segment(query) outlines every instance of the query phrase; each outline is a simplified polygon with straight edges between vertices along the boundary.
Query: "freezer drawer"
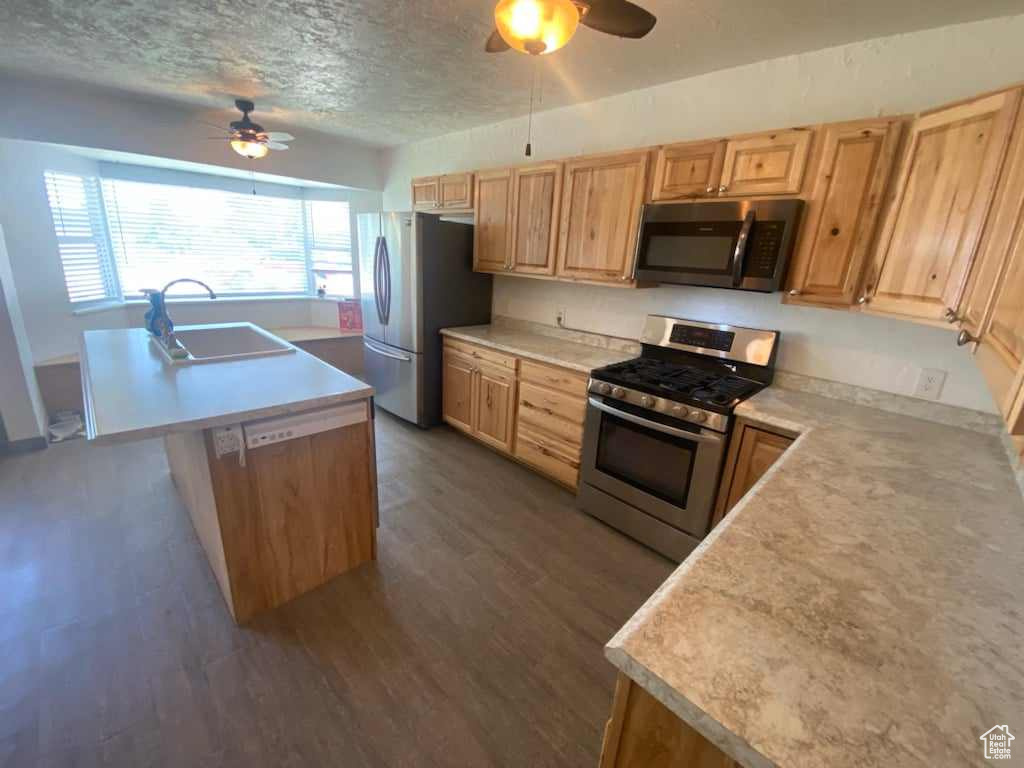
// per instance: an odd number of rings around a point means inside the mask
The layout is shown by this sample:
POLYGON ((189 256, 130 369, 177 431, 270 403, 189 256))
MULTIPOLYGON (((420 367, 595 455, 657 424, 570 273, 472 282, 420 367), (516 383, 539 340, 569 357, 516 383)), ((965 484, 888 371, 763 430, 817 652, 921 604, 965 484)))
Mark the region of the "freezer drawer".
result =
POLYGON ((365 360, 363 377, 375 390, 375 404, 387 411, 414 424, 421 424, 422 418, 423 364, 422 355, 386 345, 364 337, 365 360))

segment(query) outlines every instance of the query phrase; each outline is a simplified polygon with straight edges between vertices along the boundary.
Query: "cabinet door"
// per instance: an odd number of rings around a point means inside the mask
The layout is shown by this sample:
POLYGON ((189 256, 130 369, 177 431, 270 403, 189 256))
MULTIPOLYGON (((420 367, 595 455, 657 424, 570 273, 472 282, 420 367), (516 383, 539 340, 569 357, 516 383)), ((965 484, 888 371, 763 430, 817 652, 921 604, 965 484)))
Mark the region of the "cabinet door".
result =
POLYGON ((792 443, 793 439, 770 431, 754 427, 740 420, 736 425, 730 446, 712 522, 713 528, 769 469, 792 443))
POLYGON ((921 115, 913 124, 893 197, 865 286, 864 302, 869 309, 928 320, 941 320, 948 309, 957 308, 991 202, 1019 100, 1018 91, 1008 91, 921 115))
POLYGON ((645 189, 649 153, 645 151, 577 159, 566 163, 563 188, 557 274, 568 278, 621 284, 631 282, 635 257, 635 246, 645 189))
POLYGON ((440 207, 446 209, 454 209, 465 210, 472 209, 473 187, 474 178, 472 173, 460 173, 441 176, 439 181, 440 199, 440 207))
POLYGON ((468 432, 473 432, 473 403, 475 371, 476 365, 470 358, 446 349, 444 353, 443 366, 443 417, 446 422, 458 429, 468 432))
POLYGON ((800 192, 813 134, 810 129, 790 129, 749 137, 729 140, 726 147, 719 190, 719 195, 738 196, 781 194, 796 194, 800 192))
POLYGON ((716 196, 720 182, 726 146, 724 141, 717 140, 670 145, 660 148, 657 153, 654 167, 651 200, 657 201, 716 196))
POLYGON ((877 229, 880 207, 893 168, 902 125, 896 120, 874 120, 830 125, 823 130, 821 159, 810 187, 800 239, 791 269, 789 296, 801 302, 849 306, 854 303, 865 263, 877 229))
POLYGON ((483 441, 507 453, 512 452, 514 434, 515 396, 515 375, 503 369, 480 363, 477 367, 475 386, 475 407, 474 434, 483 441))
POLYGON ((485 272, 504 272, 510 264, 512 188, 512 172, 509 168, 476 173, 475 192, 476 211, 474 233, 474 270, 485 272))
POLYGON ((513 178, 513 197, 511 267, 514 272, 550 275, 554 273, 557 250, 557 224, 562 182, 562 167, 559 162, 514 169, 513 178))
POLYGON ((439 206, 440 194, 440 181, 438 176, 417 178, 412 180, 412 202, 414 210, 431 210, 435 209, 439 206))

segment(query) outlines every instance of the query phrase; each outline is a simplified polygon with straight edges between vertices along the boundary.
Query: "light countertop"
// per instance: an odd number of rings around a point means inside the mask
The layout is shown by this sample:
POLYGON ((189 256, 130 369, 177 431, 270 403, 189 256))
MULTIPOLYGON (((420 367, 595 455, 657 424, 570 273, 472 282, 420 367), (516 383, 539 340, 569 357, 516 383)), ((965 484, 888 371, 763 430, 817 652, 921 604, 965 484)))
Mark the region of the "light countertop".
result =
POLYGON ((481 325, 442 329, 441 333, 452 338, 493 348, 500 351, 521 356, 587 373, 596 368, 633 358, 637 355, 636 351, 625 351, 585 344, 550 335, 496 325, 481 325))
POLYGON ((90 439, 101 443, 120 442, 225 425, 367 398, 374 394, 373 388, 298 348, 292 353, 221 362, 175 366, 167 365, 143 328, 84 331, 80 354, 87 425, 90 439))
POLYGON ((611 662, 746 768, 769 766, 940 766, 983 765, 980 735, 996 724, 1021 722, 1024 702, 1024 504, 999 438, 823 397, 771 387, 739 406, 738 415, 802 436, 606 646, 611 662))

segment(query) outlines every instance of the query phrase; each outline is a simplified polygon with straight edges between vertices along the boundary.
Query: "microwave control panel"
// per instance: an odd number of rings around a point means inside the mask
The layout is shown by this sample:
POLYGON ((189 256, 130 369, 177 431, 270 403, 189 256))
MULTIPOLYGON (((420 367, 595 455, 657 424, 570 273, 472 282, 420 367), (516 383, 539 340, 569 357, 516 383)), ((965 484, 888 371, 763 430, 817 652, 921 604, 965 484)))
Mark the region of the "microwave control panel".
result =
POLYGON ((763 221, 757 220, 753 226, 743 271, 744 277, 770 278, 774 276, 779 259, 782 239, 785 227, 785 223, 781 221, 763 221))

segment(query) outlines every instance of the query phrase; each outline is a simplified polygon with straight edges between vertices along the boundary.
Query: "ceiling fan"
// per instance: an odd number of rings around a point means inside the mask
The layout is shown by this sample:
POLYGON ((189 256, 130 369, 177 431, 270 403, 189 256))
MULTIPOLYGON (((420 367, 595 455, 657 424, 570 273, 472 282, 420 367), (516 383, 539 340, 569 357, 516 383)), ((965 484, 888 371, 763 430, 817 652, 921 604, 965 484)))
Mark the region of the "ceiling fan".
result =
POLYGON ((219 140, 227 140, 234 151, 244 157, 251 159, 257 159, 265 157, 270 150, 285 150, 290 149, 285 142, 293 140, 294 136, 284 132, 266 132, 263 127, 250 119, 249 114, 255 110, 254 104, 251 100, 238 99, 234 102, 236 107, 243 115, 241 120, 232 121, 225 137, 213 137, 219 140))
POLYGON ((629 38, 642 38, 652 30, 657 20, 653 14, 627 0, 499 0, 494 11, 496 28, 486 42, 485 50, 490 53, 503 52, 512 48, 531 55, 549 54, 564 46, 571 38, 580 24, 613 36, 629 38))

